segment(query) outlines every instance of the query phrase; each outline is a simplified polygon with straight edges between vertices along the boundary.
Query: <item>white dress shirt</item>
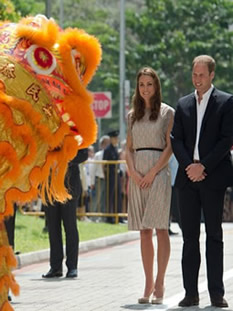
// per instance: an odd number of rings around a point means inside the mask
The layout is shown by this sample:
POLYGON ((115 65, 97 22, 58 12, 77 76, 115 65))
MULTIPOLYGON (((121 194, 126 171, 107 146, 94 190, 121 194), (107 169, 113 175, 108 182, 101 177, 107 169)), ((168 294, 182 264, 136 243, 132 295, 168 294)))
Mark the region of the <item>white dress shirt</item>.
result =
POLYGON ((212 84, 210 88, 206 93, 205 92, 199 104, 199 98, 197 92, 197 90, 195 90, 196 105, 197 113, 197 126, 196 139, 194 151, 193 159, 198 160, 200 160, 198 145, 199 143, 200 133, 202 122, 207 106, 210 96, 214 86, 212 84))
POLYGON ((88 189, 87 181, 86 168, 84 164, 85 163, 81 163, 79 164, 80 176, 81 181, 82 185, 82 188, 83 192, 87 191, 88 189))
POLYGON ((173 153, 170 158, 169 161, 169 165, 171 173, 171 186, 174 186, 175 182, 175 180, 178 168, 178 163, 176 158, 174 154, 175 153, 173 153))
MULTIPOLYGON (((91 167, 90 174, 91 184, 94 185, 95 183, 95 177, 98 177, 103 179, 105 178, 103 170, 103 168, 102 164, 98 163, 93 163, 91 167)), ((103 158, 104 150, 99 150, 99 151, 95 153, 93 160, 99 161, 103 160, 103 158)))

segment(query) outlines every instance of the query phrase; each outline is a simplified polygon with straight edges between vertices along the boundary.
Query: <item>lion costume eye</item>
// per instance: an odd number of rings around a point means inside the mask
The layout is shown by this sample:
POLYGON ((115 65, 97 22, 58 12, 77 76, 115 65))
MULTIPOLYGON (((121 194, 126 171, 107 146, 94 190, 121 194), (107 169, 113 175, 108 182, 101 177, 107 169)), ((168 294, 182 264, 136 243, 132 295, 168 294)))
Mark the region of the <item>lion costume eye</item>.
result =
POLYGON ((34 71, 39 74, 48 75, 52 73, 56 67, 57 63, 55 58, 46 48, 35 45, 32 45, 28 50, 26 53, 26 58, 28 62, 31 66, 34 71))

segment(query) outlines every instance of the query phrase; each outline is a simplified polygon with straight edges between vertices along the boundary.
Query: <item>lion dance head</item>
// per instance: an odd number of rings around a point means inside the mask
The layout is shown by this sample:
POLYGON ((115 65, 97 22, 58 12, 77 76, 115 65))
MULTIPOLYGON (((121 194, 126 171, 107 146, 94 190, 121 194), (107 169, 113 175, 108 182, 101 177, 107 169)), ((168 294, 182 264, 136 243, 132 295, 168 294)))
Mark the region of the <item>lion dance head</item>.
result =
POLYGON ((18 24, 6 22, 0 23, 0 310, 13 310, 7 300, 9 288, 16 296, 19 292, 19 287, 11 272, 12 267, 16 266, 16 261, 12 249, 9 245, 4 225, 4 218, 13 214, 13 202, 23 203, 33 200, 39 196, 43 199, 63 201, 70 197, 64 185, 64 179, 68 163, 76 154, 78 150, 86 147, 94 142, 96 138, 97 128, 91 106, 93 98, 91 93, 87 91, 87 86, 94 74, 101 59, 101 46, 96 38, 79 29, 70 29, 62 30, 52 19, 48 19, 42 15, 22 19, 18 24))

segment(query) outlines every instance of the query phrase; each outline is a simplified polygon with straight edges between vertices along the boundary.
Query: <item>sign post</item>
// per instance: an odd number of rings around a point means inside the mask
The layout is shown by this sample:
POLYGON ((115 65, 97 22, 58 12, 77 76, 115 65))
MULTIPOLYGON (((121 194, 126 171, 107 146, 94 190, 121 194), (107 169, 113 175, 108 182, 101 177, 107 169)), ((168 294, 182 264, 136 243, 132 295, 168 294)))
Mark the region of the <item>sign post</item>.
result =
POLYGON ((125 84, 124 86, 125 80, 125 0, 120 0, 120 45, 119 66, 119 77, 120 81, 119 86, 119 122, 120 138, 120 142, 121 140, 122 142, 125 137, 125 102, 124 104, 125 96, 124 92, 125 84))

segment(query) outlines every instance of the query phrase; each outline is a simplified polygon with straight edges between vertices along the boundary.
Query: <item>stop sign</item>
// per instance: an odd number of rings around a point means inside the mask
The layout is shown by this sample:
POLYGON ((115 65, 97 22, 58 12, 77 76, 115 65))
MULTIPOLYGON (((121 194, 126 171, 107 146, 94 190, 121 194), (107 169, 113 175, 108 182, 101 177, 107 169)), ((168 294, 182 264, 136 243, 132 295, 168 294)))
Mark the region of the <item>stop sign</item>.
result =
POLYGON ((95 114, 96 118, 111 118, 111 92, 95 92, 94 95, 94 101, 92 105, 92 108, 95 114))

